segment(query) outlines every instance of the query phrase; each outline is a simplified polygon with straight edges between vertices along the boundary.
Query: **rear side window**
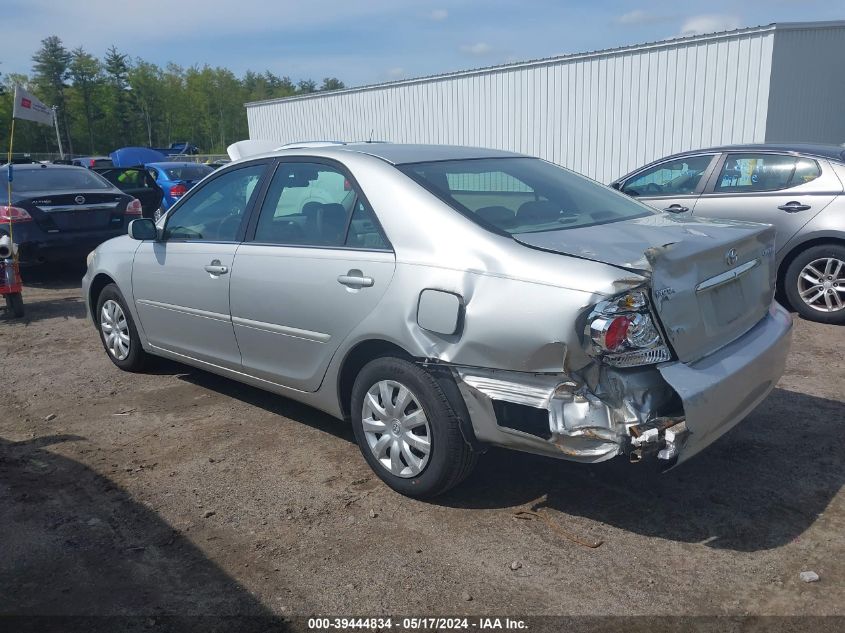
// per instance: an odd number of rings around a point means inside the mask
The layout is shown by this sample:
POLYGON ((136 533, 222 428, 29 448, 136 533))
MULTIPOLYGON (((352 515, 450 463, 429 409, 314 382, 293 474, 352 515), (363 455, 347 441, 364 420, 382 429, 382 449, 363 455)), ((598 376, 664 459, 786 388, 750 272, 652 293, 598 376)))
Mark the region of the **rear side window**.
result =
POLYGON ((729 193, 776 191, 790 188, 812 181, 820 176, 821 172, 817 162, 811 159, 786 155, 742 153, 728 154, 718 178, 714 191, 729 193))
POLYGON ((693 194, 699 185, 702 177, 715 155, 699 156, 685 157, 665 162, 647 169, 624 183, 621 191, 632 196, 672 196, 693 194))
POLYGON ((500 233, 511 234, 556 230, 600 224, 650 215, 657 212, 589 179, 539 159, 518 157, 445 161, 399 165, 399 169, 458 211, 484 227, 500 233))

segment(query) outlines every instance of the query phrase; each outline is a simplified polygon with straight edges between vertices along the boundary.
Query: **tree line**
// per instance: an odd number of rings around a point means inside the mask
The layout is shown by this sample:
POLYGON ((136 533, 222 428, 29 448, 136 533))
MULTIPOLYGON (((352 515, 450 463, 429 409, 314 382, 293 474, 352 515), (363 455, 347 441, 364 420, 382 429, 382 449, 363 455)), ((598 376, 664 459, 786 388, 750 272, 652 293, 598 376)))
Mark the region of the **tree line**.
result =
MULTIPOLYGON (((80 48, 68 50, 57 35, 42 39, 41 46, 32 58, 31 74, 7 74, 0 76, 0 146, 4 155, 8 148, 14 85, 18 83, 48 105, 57 107, 59 128, 66 154, 85 155, 107 154, 118 147, 138 145, 157 147, 184 140, 200 147, 202 153, 224 153, 228 144, 249 137, 244 102, 345 88, 343 82, 333 77, 325 78, 320 86, 310 78, 294 82, 286 76, 248 71, 240 78, 226 68, 194 65, 186 68, 173 63, 162 67, 139 58, 132 59, 112 45, 101 59, 80 48)), ((55 129, 22 120, 15 130, 15 152, 54 153, 58 151, 55 129)))

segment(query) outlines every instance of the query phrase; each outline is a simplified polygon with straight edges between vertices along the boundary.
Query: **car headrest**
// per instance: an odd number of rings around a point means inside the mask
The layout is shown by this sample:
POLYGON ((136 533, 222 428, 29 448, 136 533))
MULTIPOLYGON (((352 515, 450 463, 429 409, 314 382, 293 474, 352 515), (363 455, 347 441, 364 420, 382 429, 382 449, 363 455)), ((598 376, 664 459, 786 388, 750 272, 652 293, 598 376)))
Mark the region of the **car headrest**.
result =
POLYGON ((499 227, 513 225, 515 218, 514 212, 506 207, 502 206, 488 206, 476 209, 476 215, 488 222, 499 227))
POLYGON ((521 223, 532 222, 550 222, 558 220, 561 214, 561 210, 558 205, 550 201, 530 201, 521 205, 518 210, 516 216, 517 220, 521 223))

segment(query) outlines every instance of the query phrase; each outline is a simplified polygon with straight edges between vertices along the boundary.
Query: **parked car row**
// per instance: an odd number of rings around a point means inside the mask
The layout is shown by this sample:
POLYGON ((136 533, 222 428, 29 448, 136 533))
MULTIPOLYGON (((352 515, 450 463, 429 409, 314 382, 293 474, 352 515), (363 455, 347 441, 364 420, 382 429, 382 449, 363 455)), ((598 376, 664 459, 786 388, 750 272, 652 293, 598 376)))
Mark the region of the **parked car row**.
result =
POLYGON ((597 462, 624 455, 633 461, 652 458, 669 466, 688 460, 740 421, 772 390, 784 370, 793 320, 773 299, 777 275, 775 228, 761 224, 662 212, 549 162, 504 151, 442 146, 360 144, 280 150, 237 161, 204 179, 157 221, 138 219, 129 225, 129 234, 100 245, 90 255, 81 290, 110 361, 123 370, 140 371, 153 355, 170 358, 309 404, 351 423, 363 457, 385 484, 406 495, 422 497, 437 495, 460 483, 487 446, 498 446, 582 462, 597 462))

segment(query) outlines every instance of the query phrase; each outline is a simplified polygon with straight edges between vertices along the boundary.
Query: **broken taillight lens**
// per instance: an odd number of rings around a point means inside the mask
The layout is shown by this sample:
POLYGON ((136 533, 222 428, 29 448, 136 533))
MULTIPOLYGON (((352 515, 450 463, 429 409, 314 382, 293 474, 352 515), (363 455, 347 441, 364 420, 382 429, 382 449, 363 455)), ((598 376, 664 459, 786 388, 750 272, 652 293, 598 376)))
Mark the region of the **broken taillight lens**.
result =
POLYGON ((632 291, 596 305, 588 317, 587 330, 589 352, 609 365, 620 367, 631 367, 652 364, 670 360, 672 355, 655 323, 648 306, 648 296, 642 291, 632 291))

